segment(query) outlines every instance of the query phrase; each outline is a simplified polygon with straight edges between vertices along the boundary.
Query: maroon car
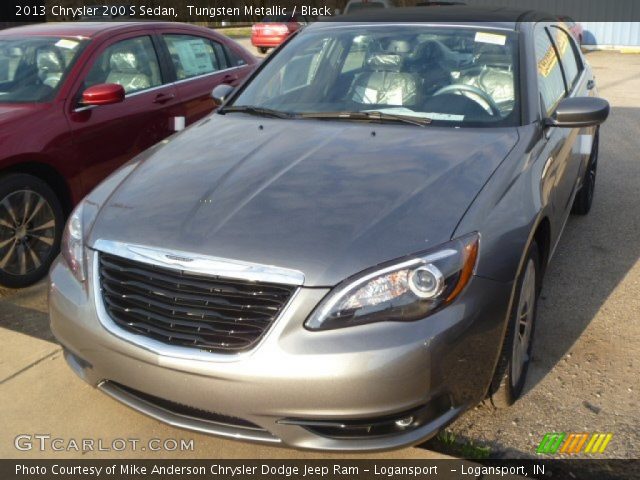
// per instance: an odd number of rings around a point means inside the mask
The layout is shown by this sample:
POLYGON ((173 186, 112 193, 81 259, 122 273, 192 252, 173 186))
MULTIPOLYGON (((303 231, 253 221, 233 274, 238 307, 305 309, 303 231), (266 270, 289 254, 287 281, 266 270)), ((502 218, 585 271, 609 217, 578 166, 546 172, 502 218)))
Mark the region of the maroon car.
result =
POLYGON ((185 24, 140 22, 136 23, 91 23, 43 24, 0 31, 0 232, 0 285, 12 287, 26 286, 43 277, 58 251, 65 217, 79 200, 111 172, 135 155, 211 112, 215 107, 209 93, 221 83, 236 85, 251 71, 256 60, 251 54, 234 42, 208 29, 185 24))
POLYGON ((566 16, 562 16, 558 18, 566 25, 566 27, 570 32, 578 44, 578 45, 582 45, 583 41, 583 35, 584 31, 582 25, 574 20, 570 17, 566 16))
POLYGON ((253 25, 251 31, 251 43, 258 49, 259 53, 264 54, 271 48, 277 47, 287 39, 291 35, 308 23, 310 19, 296 14, 295 16, 289 15, 282 15, 263 18, 261 21, 253 25))

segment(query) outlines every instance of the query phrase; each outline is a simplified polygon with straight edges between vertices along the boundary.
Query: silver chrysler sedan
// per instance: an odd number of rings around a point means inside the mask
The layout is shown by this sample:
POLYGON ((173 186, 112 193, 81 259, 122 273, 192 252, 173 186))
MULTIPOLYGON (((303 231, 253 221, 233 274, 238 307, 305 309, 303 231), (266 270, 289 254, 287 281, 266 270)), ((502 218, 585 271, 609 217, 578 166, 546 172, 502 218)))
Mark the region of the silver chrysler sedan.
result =
POLYGON ((63 347, 70 367, 88 383, 138 411, 172 425, 231 438, 323 450, 367 451, 402 447, 427 440, 463 412, 488 397, 496 406, 512 404, 523 392, 535 328, 536 302, 548 263, 570 213, 588 214, 593 199, 599 146, 598 126, 608 117, 609 103, 597 97, 593 74, 565 26, 542 14, 501 11, 492 22, 458 21, 453 9, 442 8, 437 22, 432 9, 396 9, 352 22, 317 22, 292 37, 239 87, 219 86, 212 93, 221 107, 213 114, 135 158, 95 189, 74 211, 64 233, 62 253, 50 271, 50 326, 63 347))

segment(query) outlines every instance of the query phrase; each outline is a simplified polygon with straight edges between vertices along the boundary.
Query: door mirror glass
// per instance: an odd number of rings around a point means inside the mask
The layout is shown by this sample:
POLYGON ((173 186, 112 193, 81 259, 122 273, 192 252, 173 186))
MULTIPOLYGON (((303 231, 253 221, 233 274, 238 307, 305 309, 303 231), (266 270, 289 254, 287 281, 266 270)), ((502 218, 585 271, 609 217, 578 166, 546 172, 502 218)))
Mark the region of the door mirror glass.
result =
POLYGON ((549 126, 572 128, 595 126, 604 122, 607 118, 610 110, 609 103, 605 100, 601 98, 591 97, 574 97, 564 99, 559 102, 553 116, 545 120, 545 124, 549 126))
POLYGON ((215 87, 212 92, 211 96, 217 106, 220 106, 229 96, 233 92, 234 88, 233 86, 226 84, 222 84, 215 87))
POLYGON ((122 85, 111 83, 104 83, 91 86, 84 91, 82 95, 82 100, 81 102, 83 106, 100 105, 106 105, 118 103, 123 101, 125 97, 125 91, 122 85))

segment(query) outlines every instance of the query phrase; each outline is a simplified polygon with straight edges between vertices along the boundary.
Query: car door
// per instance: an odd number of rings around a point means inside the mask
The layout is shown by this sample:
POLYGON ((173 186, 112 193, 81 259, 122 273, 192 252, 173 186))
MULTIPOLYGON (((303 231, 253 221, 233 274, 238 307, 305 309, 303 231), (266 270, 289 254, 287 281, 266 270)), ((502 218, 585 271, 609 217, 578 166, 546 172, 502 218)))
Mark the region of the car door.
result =
POLYGON ((208 114, 216 108, 211 96, 212 89, 221 83, 237 86, 251 68, 244 60, 231 52, 221 43, 212 38, 186 31, 174 30, 164 30, 159 33, 166 53, 174 70, 176 87, 180 102, 182 113, 186 118, 186 125, 191 124, 208 114))
MULTIPOLYGON (((543 172, 543 179, 545 184, 552 184, 551 203, 553 215, 551 220, 553 231, 557 234, 561 231, 570 212, 577 172, 573 152, 573 144, 576 139, 576 132, 572 129, 546 127, 543 139, 544 144, 541 154, 545 160, 543 172)), ((556 48, 552 41, 547 24, 538 24, 534 31, 534 37, 538 86, 540 97, 541 112, 543 117, 551 117, 560 101, 567 96, 565 77, 556 48)))
MULTIPOLYGON (((558 25, 550 25, 548 30, 558 53, 565 80, 568 97, 590 96, 594 94, 594 83, 587 75, 585 64, 576 41, 569 31, 558 25)), ((590 155, 595 126, 582 129, 573 129, 567 138, 572 147, 568 176, 573 178, 575 183, 571 193, 574 193, 580 181, 590 155)))
POLYGON ((82 181, 85 192, 91 189, 120 165, 168 136, 174 131, 173 117, 178 100, 175 86, 166 81, 166 68, 162 68, 153 39, 153 31, 130 33, 110 39, 98 48, 83 70, 67 109, 77 161, 84 165, 82 181), (116 83, 123 86, 126 94, 123 102, 110 105, 83 107, 80 101, 83 91, 90 86, 102 83, 116 83))

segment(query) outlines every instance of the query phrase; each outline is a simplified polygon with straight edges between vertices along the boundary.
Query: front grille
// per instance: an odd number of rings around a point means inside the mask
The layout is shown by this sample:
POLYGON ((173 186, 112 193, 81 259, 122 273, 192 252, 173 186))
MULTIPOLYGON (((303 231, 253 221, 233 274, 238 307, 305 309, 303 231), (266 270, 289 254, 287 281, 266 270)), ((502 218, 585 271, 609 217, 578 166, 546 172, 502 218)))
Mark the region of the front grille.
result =
POLYGON ((115 323, 125 330, 155 339, 166 344, 196 348, 213 352, 231 353, 250 350, 268 329, 291 297, 296 287, 284 285, 223 278, 156 266, 104 253, 99 253, 99 270, 101 290, 105 308, 115 323))

